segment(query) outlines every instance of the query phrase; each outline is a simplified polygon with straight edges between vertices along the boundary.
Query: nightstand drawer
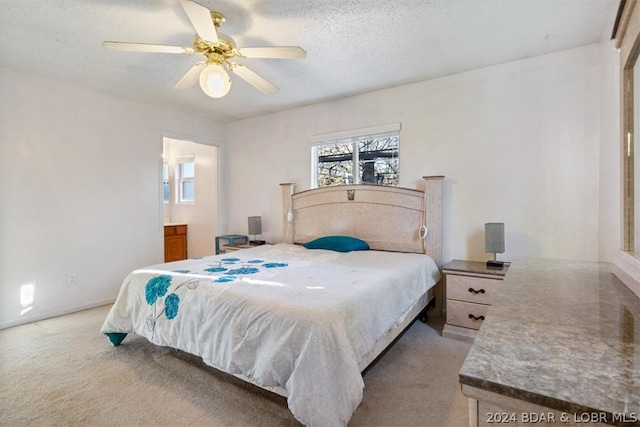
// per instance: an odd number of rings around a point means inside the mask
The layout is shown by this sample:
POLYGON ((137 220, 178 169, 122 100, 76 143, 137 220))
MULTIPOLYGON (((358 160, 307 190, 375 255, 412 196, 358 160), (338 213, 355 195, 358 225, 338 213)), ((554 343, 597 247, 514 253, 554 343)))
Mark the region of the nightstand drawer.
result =
POLYGON ((502 280, 448 274, 446 278, 447 282, 447 298, 462 301, 484 304, 491 304, 497 291, 502 283, 502 280))
POLYGON ((489 305, 475 304, 447 299, 447 324, 473 329, 479 329, 490 307, 489 305))
POLYGON ((228 245, 223 245, 221 249, 221 253, 225 253, 234 252, 242 249, 249 246, 246 245, 240 245, 236 246, 228 245))

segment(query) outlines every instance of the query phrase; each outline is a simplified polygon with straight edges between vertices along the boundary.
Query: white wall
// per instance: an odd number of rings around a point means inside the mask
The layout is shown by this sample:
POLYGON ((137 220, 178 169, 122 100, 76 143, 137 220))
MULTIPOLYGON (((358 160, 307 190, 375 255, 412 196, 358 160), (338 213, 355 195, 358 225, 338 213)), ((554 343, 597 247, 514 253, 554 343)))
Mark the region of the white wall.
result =
POLYGON ((600 45, 585 47, 423 82, 295 109, 228 124, 228 232, 246 233, 246 216, 263 215, 263 236, 269 241, 279 241, 282 236, 280 183, 290 181, 298 183, 298 191, 310 188, 310 135, 398 122, 402 124, 400 147, 400 180, 402 186, 415 187, 424 175, 445 175, 444 212, 444 262, 455 258, 485 260, 483 228, 485 222, 504 221, 506 230, 506 252, 500 259, 509 260, 527 256, 591 260, 598 259, 598 188, 600 92, 600 45))
POLYGON ((180 136, 192 140, 207 140, 212 135, 220 133, 220 126, 213 122, 143 104, 134 103, 80 87, 3 68, 0 72, 0 237, 0 327, 5 327, 113 301, 124 278, 132 269, 163 261, 161 173, 162 135, 180 136), (20 286, 31 281, 37 282, 33 309, 21 316, 20 286), (78 284, 73 286, 66 284, 69 272, 77 275, 78 284))
POLYGON ((201 257, 215 254, 215 237, 218 233, 220 204, 219 199, 219 169, 219 147, 169 138, 165 138, 164 149, 170 169, 170 202, 165 205, 165 217, 170 216, 170 223, 187 223, 187 251, 189 257, 201 257), (180 204, 176 202, 175 171, 175 156, 188 155, 192 153, 195 157, 195 203, 180 204))

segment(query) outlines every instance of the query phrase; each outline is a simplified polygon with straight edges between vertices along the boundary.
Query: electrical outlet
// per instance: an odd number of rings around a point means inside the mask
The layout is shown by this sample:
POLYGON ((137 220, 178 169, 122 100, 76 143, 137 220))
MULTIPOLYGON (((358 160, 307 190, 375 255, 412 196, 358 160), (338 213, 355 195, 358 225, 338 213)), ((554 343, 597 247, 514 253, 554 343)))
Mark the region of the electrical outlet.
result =
POLYGON ((69 285, 76 285, 77 283, 77 275, 74 273, 69 273, 67 276, 67 281, 69 285))

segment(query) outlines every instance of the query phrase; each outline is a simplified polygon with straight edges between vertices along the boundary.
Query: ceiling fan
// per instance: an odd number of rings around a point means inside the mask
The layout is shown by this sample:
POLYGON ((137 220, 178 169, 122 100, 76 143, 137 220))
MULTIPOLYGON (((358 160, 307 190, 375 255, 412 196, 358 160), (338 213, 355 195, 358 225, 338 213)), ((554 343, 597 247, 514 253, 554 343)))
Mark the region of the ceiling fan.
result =
POLYGON ((103 42, 103 47, 113 50, 132 52, 145 52, 204 55, 206 59, 195 64, 178 82, 173 88, 178 89, 186 89, 192 87, 198 79, 203 91, 209 96, 216 98, 221 98, 227 94, 231 85, 231 80, 225 68, 246 81, 265 94, 271 94, 279 91, 277 87, 239 62, 234 62, 232 58, 265 58, 298 59, 306 58, 306 51, 298 46, 264 47, 236 47, 234 40, 217 29, 225 22, 225 18, 220 12, 210 11, 205 7, 190 0, 180 0, 181 5, 195 29, 197 33, 192 48, 151 44, 110 41, 103 42))

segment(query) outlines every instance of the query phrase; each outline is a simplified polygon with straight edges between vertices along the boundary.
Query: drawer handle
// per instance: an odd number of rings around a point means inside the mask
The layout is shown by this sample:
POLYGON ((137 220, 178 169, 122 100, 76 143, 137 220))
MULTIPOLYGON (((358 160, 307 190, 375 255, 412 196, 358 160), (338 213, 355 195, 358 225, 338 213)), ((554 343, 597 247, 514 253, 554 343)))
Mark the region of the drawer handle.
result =
POLYGON ((473 314, 469 314, 468 316, 469 318, 477 321, 478 320, 483 320, 486 318, 482 315, 478 317, 474 316, 473 314))
POLYGON ((484 294, 485 292, 485 290, 484 289, 476 290, 470 287, 468 290, 470 293, 479 294, 477 293, 484 294))

